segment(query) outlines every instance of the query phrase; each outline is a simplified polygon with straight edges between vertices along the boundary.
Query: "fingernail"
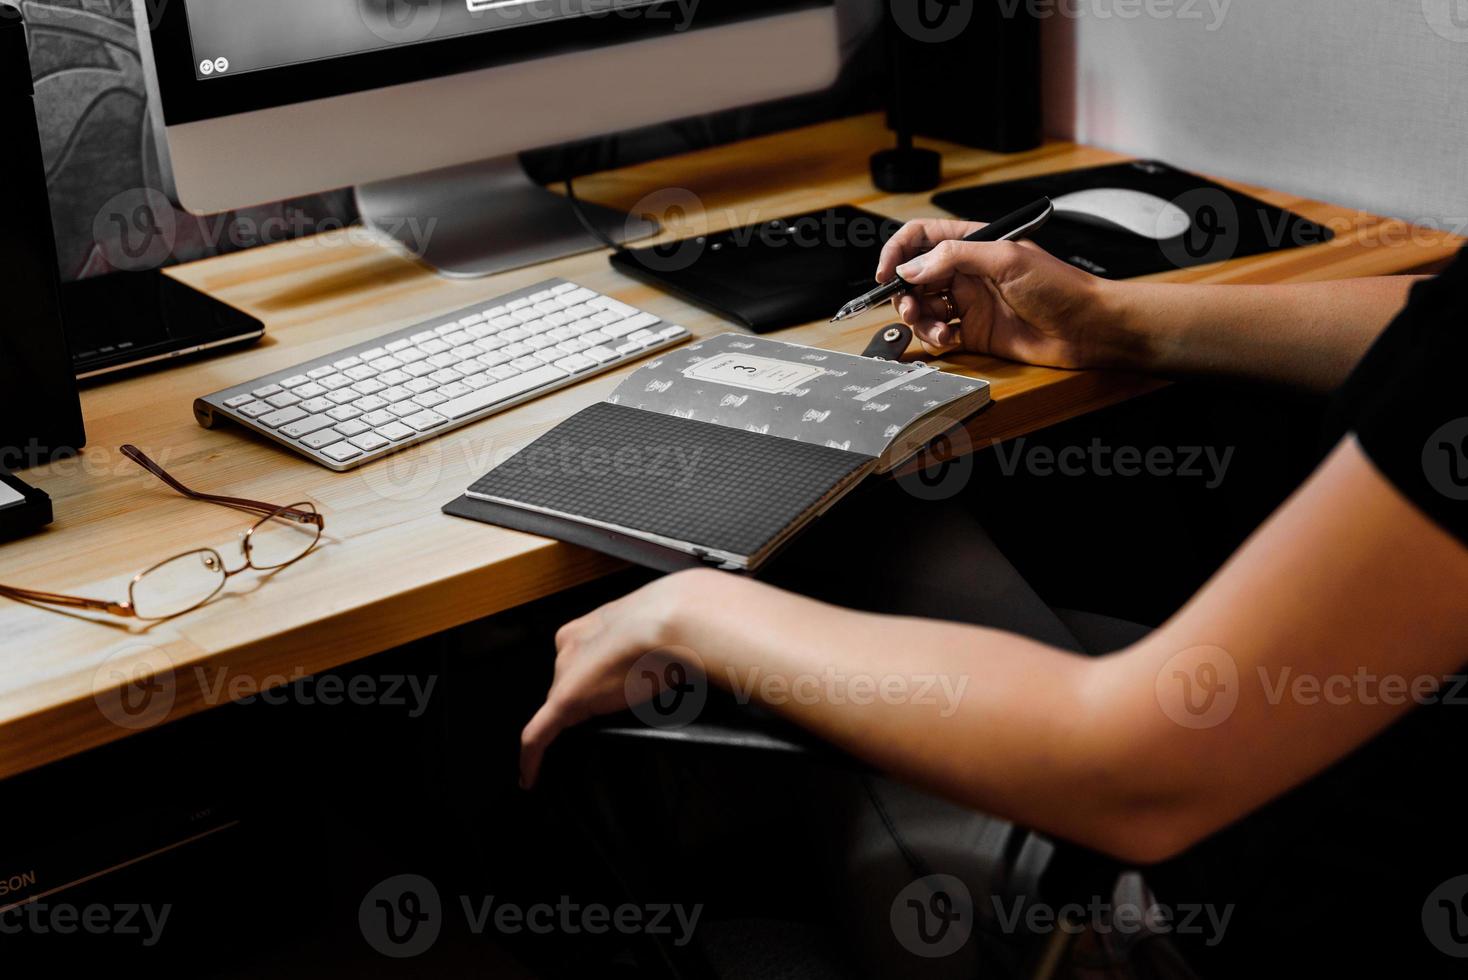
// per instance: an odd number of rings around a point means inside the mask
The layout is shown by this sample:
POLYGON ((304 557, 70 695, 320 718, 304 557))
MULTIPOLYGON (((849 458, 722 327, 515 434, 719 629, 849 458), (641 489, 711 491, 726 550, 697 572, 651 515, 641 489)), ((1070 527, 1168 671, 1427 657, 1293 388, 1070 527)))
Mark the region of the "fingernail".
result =
POLYGON ((952 342, 953 327, 948 326, 941 326, 934 331, 934 337, 937 343, 941 345, 947 345, 952 342))
POLYGON ((923 258, 917 257, 898 267, 897 271, 898 275, 905 279, 909 279, 913 276, 920 274, 924 266, 925 262, 923 258))

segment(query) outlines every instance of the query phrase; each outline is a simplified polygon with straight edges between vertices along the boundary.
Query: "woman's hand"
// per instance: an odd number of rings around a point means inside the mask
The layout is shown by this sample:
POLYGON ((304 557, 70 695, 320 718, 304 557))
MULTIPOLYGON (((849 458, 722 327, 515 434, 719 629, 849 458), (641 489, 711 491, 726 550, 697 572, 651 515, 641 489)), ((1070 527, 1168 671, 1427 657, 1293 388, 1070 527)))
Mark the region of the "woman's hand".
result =
MULTIPOLYGON (((701 669, 677 644, 674 616, 682 609, 706 606, 730 576, 708 570, 694 570, 666 576, 563 626, 556 634, 557 655, 553 682, 544 704, 522 731, 521 784, 528 788, 536 782, 545 750, 563 730, 596 716, 618 712, 650 699, 661 692, 638 677, 636 683, 628 684, 629 673, 647 654, 666 662, 682 662, 689 671, 701 669)), ((658 677, 666 676, 662 670, 650 672, 658 677)))
POLYGON ((955 349, 1004 357, 1021 362, 1063 368, 1121 366, 1138 339, 1128 337, 1109 305, 1114 285, 1064 263, 1030 242, 968 243, 960 240, 984 225, 954 220, 920 220, 907 223, 884 247, 877 274, 879 283, 899 274, 917 288, 893 300, 899 316, 932 354, 955 349), (952 298, 952 317, 944 294, 952 298))

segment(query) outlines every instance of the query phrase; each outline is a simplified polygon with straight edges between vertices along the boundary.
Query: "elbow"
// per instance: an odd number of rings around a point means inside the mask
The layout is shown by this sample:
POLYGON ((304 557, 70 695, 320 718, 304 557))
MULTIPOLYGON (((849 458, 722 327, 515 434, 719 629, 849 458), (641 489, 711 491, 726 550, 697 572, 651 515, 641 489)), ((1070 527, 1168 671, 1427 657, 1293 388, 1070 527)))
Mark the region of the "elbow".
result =
POLYGON ((1209 831, 1203 828, 1200 822, 1171 807, 1155 808, 1142 806, 1099 821, 1080 843, 1131 867, 1144 867, 1164 862, 1186 852, 1209 836, 1209 831))

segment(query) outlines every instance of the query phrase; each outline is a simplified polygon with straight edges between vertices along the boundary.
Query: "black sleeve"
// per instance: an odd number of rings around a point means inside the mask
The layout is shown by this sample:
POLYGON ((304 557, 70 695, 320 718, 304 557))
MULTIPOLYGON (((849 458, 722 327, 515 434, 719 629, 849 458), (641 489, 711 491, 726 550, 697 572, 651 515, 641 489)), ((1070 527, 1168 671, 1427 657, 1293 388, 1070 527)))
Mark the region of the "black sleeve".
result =
POLYGON ((1468 545, 1468 253, 1466 249, 1442 275, 1414 286, 1407 306, 1380 337, 1338 393, 1338 411, 1379 471, 1429 517, 1468 545))

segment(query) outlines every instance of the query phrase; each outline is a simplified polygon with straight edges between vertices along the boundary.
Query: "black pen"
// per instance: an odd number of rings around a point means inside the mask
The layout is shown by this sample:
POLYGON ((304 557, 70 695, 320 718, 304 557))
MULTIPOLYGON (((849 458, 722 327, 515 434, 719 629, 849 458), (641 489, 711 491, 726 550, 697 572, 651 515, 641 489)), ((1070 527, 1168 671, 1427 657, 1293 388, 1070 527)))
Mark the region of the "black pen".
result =
MULTIPOLYGON (((1054 206, 1048 197, 1044 197, 987 225, 961 240, 965 242, 992 242, 1014 240, 1029 235, 1043 226, 1053 213, 1054 206)), ((830 321, 837 322, 857 315, 912 287, 898 275, 893 279, 846 303, 830 321)))

